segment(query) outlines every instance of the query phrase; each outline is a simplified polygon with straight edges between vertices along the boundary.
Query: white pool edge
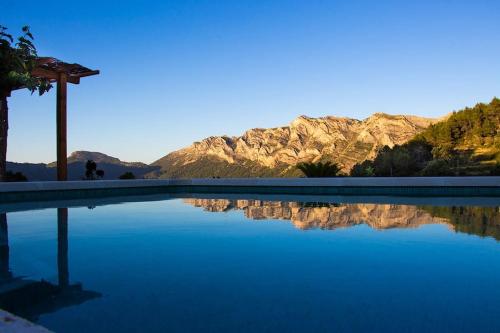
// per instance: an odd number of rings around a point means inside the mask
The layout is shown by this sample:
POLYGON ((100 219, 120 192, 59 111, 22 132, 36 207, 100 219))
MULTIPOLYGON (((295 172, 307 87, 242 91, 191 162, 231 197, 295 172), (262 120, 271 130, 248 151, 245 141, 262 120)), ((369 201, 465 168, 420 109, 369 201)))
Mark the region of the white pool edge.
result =
POLYGON ((0 192, 20 192, 45 191, 100 189, 138 188, 159 187, 193 186, 216 187, 273 187, 277 188, 286 187, 405 187, 500 187, 500 176, 484 176, 479 177, 347 177, 325 178, 225 178, 215 179, 209 178, 187 179, 154 179, 120 180, 74 181, 59 182, 55 181, 33 182, 0 183, 0 192))
POLYGON ((41 326, 35 324, 27 320, 10 313, 1 309, 0 310, 0 332, 5 333, 51 333, 53 332, 41 326))

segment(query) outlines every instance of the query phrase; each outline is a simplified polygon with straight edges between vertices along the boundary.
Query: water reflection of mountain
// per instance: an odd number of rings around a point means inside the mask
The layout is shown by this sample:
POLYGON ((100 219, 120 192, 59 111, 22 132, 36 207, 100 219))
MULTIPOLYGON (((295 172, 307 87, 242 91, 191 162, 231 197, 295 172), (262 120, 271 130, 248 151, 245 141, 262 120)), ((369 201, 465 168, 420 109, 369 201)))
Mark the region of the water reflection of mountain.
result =
POLYGON ((447 220, 447 223, 453 226, 455 231, 482 236, 483 237, 488 236, 493 237, 498 240, 500 240, 500 207, 475 207, 471 206, 449 207, 422 206, 421 209, 429 212, 433 216, 439 217, 447 220))
POLYGON ((278 201, 244 200, 212 199, 184 199, 185 202, 196 207, 201 207, 208 212, 223 212, 231 210, 243 210, 246 217, 253 220, 270 219, 290 220, 297 228, 304 229, 318 228, 323 229, 334 229, 362 224, 366 224, 375 229, 404 228, 415 228, 425 224, 447 224, 454 230, 482 236, 491 236, 500 240, 500 211, 498 207, 436 207, 386 204, 340 204, 284 202, 278 201))

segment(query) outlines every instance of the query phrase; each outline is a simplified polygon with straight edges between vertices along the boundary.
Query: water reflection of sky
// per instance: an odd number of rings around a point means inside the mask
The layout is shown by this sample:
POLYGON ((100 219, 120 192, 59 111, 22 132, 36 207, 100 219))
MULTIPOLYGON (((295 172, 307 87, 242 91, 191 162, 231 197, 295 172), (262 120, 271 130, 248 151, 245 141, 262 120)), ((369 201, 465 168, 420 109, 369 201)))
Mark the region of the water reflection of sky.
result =
MULTIPOLYGON (((500 327, 497 314, 500 309, 500 291, 496 288, 500 275, 500 248, 496 238, 499 210, 495 207, 440 207, 407 205, 354 203, 346 205, 266 201, 226 202, 208 199, 210 201, 178 200, 128 203, 104 206, 68 208, 68 243, 69 283, 81 282, 84 289, 102 295, 77 305, 67 306, 40 316, 38 322, 56 331, 88 332, 187 331, 249 331, 424 331, 498 331, 500 327)), ((34 280, 45 279, 54 284, 58 282, 58 217, 56 208, 35 211, 7 213, 11 270, 12 274, 34 280)))

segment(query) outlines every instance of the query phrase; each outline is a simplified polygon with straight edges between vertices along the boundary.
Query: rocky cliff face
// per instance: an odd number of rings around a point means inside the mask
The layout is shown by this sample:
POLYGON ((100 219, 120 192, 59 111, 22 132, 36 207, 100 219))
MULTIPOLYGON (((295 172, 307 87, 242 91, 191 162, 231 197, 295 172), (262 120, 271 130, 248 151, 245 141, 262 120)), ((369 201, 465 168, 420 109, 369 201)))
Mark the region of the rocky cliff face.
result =
POLYGON ((295 119, 289 126, 266 129, 252 129, 237 137, 209 137, 186 148, 173 152, 152 164, 161 167, 159 177, 207 177, 218 176, 222 177, 241 176, 287 176, 294 175, 296 164, 300 162, 327 160, 339 163, 345 171, 349 171, 353 165, 366 159, 371 159, 375 157, 378 149, 386 145, 391 147, 397 144, 403 144, 436 120, 412 116, 395 116, 378 113, 362 121, 348 118, 331 117, 313 118, 302 116, 295 119))
POLYGON ((324 229, 334 229, 353 226, 361 224, 366 224, 375 229, 404 228, 414 228, 426 224, 449 223, 448 219, 433 216, 428 212, 415 206, 382 204, 346 204, 340 205, 318 204, 304 204, 293 202, 250 200, 204 199, 184 199, 185 202, 196 207, 201 207, 210 212, 223 212, 231 210, 243 210, 246 217, 255 220, 273 219, 284 220, 290 220, 297 228, 305 230, 317 228, 324 229))

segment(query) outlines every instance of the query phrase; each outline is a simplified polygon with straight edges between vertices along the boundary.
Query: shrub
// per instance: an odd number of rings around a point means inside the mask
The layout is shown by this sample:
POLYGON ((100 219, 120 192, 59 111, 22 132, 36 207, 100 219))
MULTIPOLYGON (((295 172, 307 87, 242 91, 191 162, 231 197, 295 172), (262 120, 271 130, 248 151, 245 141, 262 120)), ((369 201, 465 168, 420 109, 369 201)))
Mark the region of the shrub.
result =
POLYGON ((104 176, 104 171, 99 169, 98 171, 97 166, 96 161, 90 160, 89 159, 86 163, 85 168, 86 168, 84 180, 91 180, 102 179, 104 176))
POLYGON ((135 175, 131 172, 125 172, 125 173, 119 176, 119 179, 125 180, 132 179, 136 179, 135 175))
POLYGON ((490 175, 495 176, 500 176, 500 163, 497 162, 495 166, 490 170, 490 175))
POLYGON ((422 170, 421 174, 424 176, 453 176, 454 174, 448 162, 448 161, 441 159, 437 159, 429 162, 426 167, 422 170))
POLYGON ((355 177, 371 177, 375 176, 375 170, 373 166, 373 162, 368 160, 361 163, 354 165, 350 172, 350 176, 355 177))
POLYGON ((335 177, 339 175, 341 168, 337 164, 329 162, 324 162, 326 163, 320 162, 315 163, 313 162, 306 163, 301 163, 297 164, 297 168, 303 172, 306 177, 314 178, 315 177, 335 177))
POLYGON ((9 182, 24 182, 28 180, 26 176, 20 172, 15 172, 15 173, 11 171, 7 171, 4 176, 4 181, 9 182))

